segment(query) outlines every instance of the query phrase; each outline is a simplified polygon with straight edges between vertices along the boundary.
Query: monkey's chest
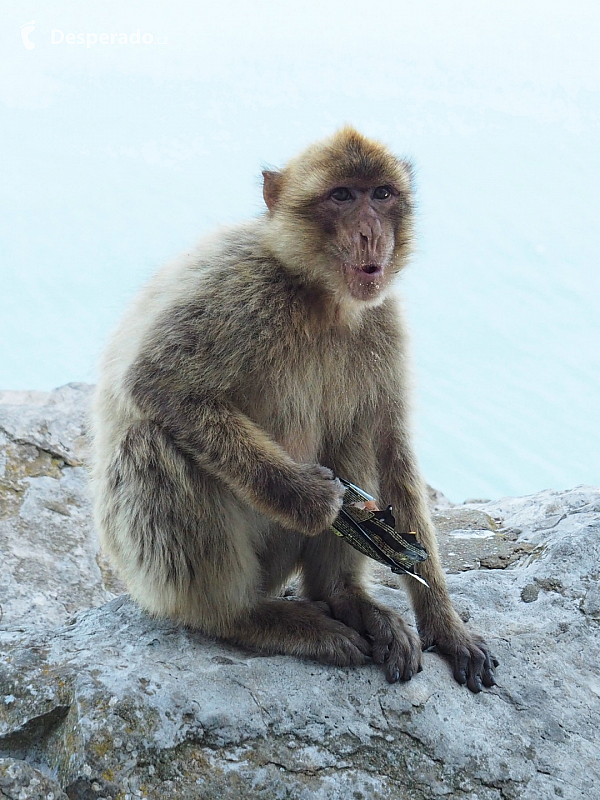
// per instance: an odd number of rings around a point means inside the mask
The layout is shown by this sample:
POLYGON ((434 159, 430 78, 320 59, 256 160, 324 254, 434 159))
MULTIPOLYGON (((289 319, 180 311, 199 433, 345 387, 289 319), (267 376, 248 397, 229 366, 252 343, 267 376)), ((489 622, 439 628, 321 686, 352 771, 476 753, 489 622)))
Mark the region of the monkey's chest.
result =
POLYGON ((341 441, 351 432, 364 409, 365 393, 362 387, 338 365, 320 361, 310 364, 299 360, 295 363, 290 363, 285 373, 263 385, 262 390, 254 399, 251 417, 276 439, 295 460, 307 463, 317 461, 324 450, 341 441))

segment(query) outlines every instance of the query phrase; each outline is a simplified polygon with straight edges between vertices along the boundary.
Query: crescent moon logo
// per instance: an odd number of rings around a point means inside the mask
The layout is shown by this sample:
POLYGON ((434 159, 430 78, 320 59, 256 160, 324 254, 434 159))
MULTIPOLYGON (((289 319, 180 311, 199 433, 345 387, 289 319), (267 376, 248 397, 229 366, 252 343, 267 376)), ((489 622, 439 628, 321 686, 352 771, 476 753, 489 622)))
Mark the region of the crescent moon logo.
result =
POLYGON ((31 50, 35 47, 35 43, 29 40, 29 35, 34 31, 35 27, 35 21, 31 21, 21 26, 21 35, 23 43, 26 49, 31 50))

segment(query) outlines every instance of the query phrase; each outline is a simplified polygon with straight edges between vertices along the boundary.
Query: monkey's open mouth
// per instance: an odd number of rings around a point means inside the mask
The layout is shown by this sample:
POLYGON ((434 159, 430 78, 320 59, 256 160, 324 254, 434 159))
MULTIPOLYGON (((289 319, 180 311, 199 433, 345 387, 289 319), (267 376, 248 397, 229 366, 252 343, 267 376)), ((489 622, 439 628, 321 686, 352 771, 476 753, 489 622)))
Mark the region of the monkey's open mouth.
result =
POLYGON ((369 300, 378 296, 386 281, 385 274, 385 266, 375 263, 365 264, 348 263, 344 265, 347 286, 352 296, 359 300, 369 300))
POLYGON ((382 274, 383 270, 382 266, 375 264, 368 264, 357 267, 357 272, 362 273, 365 275, 373 276, 377 276, 382 274))

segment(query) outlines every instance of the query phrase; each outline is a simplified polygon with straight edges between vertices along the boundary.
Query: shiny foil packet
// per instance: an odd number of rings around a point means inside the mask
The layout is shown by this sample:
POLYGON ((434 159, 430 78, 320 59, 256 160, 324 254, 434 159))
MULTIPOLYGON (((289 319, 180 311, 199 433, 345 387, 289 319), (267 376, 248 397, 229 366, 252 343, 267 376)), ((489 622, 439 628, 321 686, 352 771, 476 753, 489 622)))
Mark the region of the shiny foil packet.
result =
POLYGON ((375 498, 348 481, 340 479, 346 490, 343 500, 342 509, 331 527, 334 533, 348 541, 353 547, 367 556, 391 568, 392 572, 399 574, 406 574, 428 586, 425 580, 414 572, 414 565, 428 558, 427 552, 417 540, 414 532, 400 534, 395 529, 395 520, 392 506, 388 506, 385 510, 378 509, 375 498))

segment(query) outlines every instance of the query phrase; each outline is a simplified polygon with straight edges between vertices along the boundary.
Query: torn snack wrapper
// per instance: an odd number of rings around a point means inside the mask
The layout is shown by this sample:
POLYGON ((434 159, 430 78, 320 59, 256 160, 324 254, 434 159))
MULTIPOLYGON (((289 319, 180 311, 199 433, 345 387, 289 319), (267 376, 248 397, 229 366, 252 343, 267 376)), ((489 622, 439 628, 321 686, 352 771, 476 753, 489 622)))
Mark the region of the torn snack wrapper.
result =
POLYGON ((416 564, 428 558, 427 552, 417 540, 414 532, 400 534, 395 529, 395 523, 392 506, 388 506, 385 510, 378 509, 376 499, 347 480, 340 479, 346 490, 340 512, 332 526, 333 532, 345 539, 356 549, 365 555, 390 567, 393 573, 406 574, 428 587, 427 582, 413 570, 416 564))

